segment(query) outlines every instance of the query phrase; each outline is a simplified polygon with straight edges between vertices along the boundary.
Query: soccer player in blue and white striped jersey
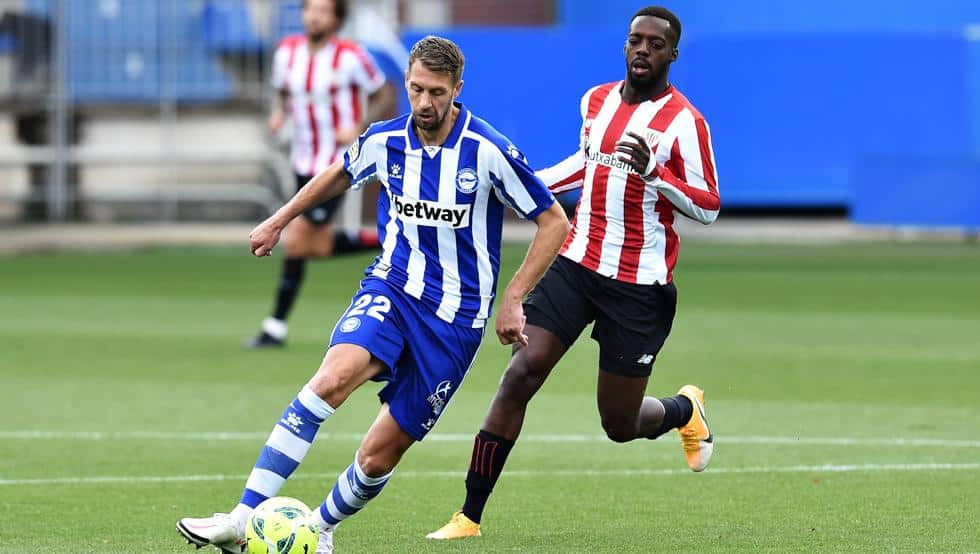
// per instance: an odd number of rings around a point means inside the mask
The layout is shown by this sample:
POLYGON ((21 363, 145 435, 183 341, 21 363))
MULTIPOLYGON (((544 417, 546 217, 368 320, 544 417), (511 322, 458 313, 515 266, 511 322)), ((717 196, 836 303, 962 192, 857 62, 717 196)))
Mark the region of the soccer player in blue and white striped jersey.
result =
POLYGON ((332 552, 332 529, 380 493, 402 455, 429 432, 460 385, 476 355, 491 308, 498 278, 503 214, 506 206, 538 225, 526 257, 501 297, 495 329, 501 344, 526 344, 522 300, 553 260, 569 229, 566 215, 514 145, 455 100, 462 88, 463 55, 452 41, 430 35, 412 47, 406 83, 412 114, 371 126, 348 150, 342 160, 317 175, 274 215, 254 229, 250 237, 254 255, 269 255, 285 225, 309 207, 377 179, 383 185, 378 204, 378 222, 382 253, 369 268, 351 304, 334 329, 329 348, 316 374, 286 409, 270 435, 246 483, 241 500, 231 513, 202 519, 184 518, 177 523, 178 531, 195 546, 214 545, 226 552, 243 552, 245 523, 253 508, 276 493, 306 455, 319 428, 350 394, 369 379, 388 382, 379 393, 382 408, 353 458, 317 511, 321 532, 317 553, 332 552))

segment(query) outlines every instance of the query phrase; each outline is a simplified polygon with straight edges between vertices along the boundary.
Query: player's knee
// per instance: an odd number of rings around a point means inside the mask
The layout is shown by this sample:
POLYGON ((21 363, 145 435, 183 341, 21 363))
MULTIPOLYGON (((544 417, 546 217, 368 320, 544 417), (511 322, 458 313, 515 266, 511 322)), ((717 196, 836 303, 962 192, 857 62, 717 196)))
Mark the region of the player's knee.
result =
POLYGON ((602 426, 608 438, 614 442, 621 443, 628 442, 636 438, 636 434, 635 423, 619 417, 602 417, 602 426))
POLYGON ((546 372, 537 371, 527 360, 519 360, 515 358, 504 373, 500 387, 501 394, 508 400, 521 401, 527 401, 543 384, 546 372))
POLYGON ((319 258, 327 257, 331 255, 333 251, 333 245, 321 242, 319 242, 310 246, 309 252, 309 256, 319 258))
POLYGON ((358 452, 358 463, 362 471, 370 477, 380 477, 385 475, 394 469, 395 461, 386 456, 382 453, 363 449, 358 452))
POLYGON ((325 371, 321 369, 310 381, 309 385, 312 391, 318 396, 336 409, 343 402, 350 393, 352 387, 353 375, 348 372, 334 371, 325 371))

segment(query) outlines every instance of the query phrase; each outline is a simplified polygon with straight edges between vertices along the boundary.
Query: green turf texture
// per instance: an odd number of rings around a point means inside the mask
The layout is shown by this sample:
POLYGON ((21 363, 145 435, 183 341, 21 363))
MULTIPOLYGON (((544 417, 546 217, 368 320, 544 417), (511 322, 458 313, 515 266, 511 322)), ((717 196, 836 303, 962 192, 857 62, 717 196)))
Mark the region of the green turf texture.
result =
MULTIPOLYGON (((678 270, 679 309, 672 334, 658 360, 648 392, 664 397, 689 381, 703 386, 717 444, 712 466, 703 474, 687 473, 676 435, 622 445, 603 440, 595 403, 597 345, 584 335, 531 404, 524 435, 585 435, 585 442, 528 440, 518 443, 484 517, 483 538, 451 543, 427 542, 423 535, 444 523, 461 504, 471 442, 510 352, 489 332, 476 364, 433 433, 464 435, 458 440, 428 440, 410 450, 384 494, 336 532, 337 553, 380 552, 980 551, 980 247, 968 244, 885 243, 811 246, 756 246, 689 242, 683 247, 678 270), (882 445, 861 441, 893 438, 965 441, 948 445, 882 445), (827 464, 866 466, 863 470, 793 469, 827 464), (852 438, 847 444, 813 444, 818 438, 852 438), (955 464, 952 469, 911 470, 923 464, 955 464), (750 437, 799 437, 782 444, 750 437)), ((269 310, 280 260, 251 258, 244 247, 159 249, 130 252, 20 255, 0 258, 0 552, 191 552, 174 531, 176 519, 231 509, 269 429, 317 365, 332 327, 348 303, 369 255, 313 263, 294 313, 288 349, 250 353, 239 347, 269 310), (16 436, 13 432, 122 432, 118 438, 16 436), (215 441, 190 439, 182 434, 202 431, 248 433, 246 437, 215 441), (96 478, 159 477, 163 480, 87 482, 96 478), (132 432, 175 433, 139 437, 132 432)), ((315 445, 303 465, 281 492, 316 506, 352 458, 357 442, 377 411, 376 385, 368 384, 336 413, 315 445)), ((522 245, 505 248, 501 282, 505 283, 524 253, 522 245)))

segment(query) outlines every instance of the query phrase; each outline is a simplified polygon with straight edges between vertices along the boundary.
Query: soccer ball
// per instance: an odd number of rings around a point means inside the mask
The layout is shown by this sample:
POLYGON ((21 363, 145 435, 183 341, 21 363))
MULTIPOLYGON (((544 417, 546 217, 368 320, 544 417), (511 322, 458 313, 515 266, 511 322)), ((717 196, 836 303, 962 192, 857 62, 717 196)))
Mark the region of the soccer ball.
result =
POLYGON ((297 499, 286 497, 272 497, 259 504, 248 519, 245 530, 246 542, 246 554, 311 554, 315 552, 319 537, 319 527, 309 507, 297 499))

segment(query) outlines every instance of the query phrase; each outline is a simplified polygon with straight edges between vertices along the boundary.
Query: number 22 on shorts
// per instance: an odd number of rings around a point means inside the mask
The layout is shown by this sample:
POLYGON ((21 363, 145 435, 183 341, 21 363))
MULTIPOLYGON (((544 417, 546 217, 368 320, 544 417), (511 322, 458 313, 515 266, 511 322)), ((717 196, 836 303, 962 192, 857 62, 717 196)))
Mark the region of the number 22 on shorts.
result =
POLYGON ((350 310, 349 310, 346 317, 357 317, 365 314, 383 323, 386 314, 391 310, 391 302, 386 296, 378 295, 364 294, 356 299, 350 310))

